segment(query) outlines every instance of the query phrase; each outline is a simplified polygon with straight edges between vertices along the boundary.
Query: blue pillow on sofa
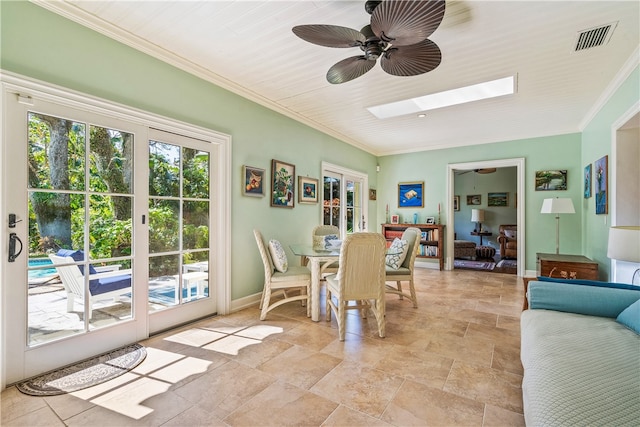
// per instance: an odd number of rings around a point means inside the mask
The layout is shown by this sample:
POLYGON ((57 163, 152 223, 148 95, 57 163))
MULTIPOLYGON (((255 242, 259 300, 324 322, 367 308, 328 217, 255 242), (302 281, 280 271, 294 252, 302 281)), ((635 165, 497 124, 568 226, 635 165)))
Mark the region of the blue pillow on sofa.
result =
POLYGON ((640 287, 629 284, 599 281, 579 279, 572 279, 554 278, 542 276, 538 276, 537 281, 551 282, 556 283, 562 283, 580 285, 603 287, 621 289, 636 290, 640 290, 640 287))
POLYGON ((632 304, 620 313, 616 319, 617 322, 623 325, 636 332, 636 334, 640 334, 640 299, 632 304))

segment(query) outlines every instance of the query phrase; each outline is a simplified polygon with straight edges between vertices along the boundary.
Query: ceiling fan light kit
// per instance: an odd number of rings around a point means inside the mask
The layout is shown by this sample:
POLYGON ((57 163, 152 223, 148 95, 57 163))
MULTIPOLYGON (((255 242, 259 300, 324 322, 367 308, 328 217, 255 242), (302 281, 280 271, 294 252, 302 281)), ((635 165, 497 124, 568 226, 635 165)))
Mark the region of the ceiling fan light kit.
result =
POLYGON ((439 47, 428 38, 439 26, 444 16, 445 8, 445 0, 407 1, 385 0, 387 1, 366 1, 365 10, 371 14, 370 25, 366 26, 360 31, 345 27, 322 24, 293 26, 292 31, 303 40, 320 46, 342 48, 359 47, 365 54, 347 58, 333 65, 326 74, 329 83, 338 84, 347 82, 363 75, 371 69, 380 57, 381 67, 386 73, 397 76, 414 76, 431 71, 440 65, 442 57, 439 47))

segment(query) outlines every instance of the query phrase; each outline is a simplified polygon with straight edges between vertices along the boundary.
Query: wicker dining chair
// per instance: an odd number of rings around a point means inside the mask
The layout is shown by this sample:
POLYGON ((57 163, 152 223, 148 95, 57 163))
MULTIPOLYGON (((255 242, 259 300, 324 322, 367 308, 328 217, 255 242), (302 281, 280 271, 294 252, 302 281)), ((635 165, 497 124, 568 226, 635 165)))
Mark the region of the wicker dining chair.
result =
POLYGON ((385 337, 385 263, 386 241, 381 234, 364 232, 349 234, 343 241, 339 259, 340 266, 338 272, 326 277, 326 320, 331 321, 331 310, 336 316, 340 341, 345 341, 346 310, 353 309, 361 310, 362 316, 366 318, 366 311, 371 308, 377 320, 379 336, 385 337), (355 304, 349 305, 349 301, 355 301, 355 304))
POLYGON ((402 233, 401 240, 407 241, 408 252, 402 264, 398 269, 394 269, 387 265, 386 268, 386 282, 395 282, 395 286, 391 284, 386 283, 385 288, 386 293, 397 294, 402 299, 405 297, 412 301, 414 308, 417 308, 417 300, 414 283, 414 269, 415 261, 420 243, 421 237, 421 230, 416 227, 409 227, 402 233), (403 291, 402 284, 403 281, 409 281, 409 293, 403 291))
POLYGON ((301 301, 307 305, 307 317, 310 317, 310 294, 311 276, 310 271, 307 267, 301 266, 288 266, 285 272, 275 270, 273 262, 265 244, 261 233, 257 230, 253 230, 260 254, 263 262, 265 279, 260 306, 261 311, 260 320, 265 320, 267 313, 277 307, 288 302, 301 301), (283 298, 279 299, 272 303, 271 299, 275 292, 282 293, 283 298), (287 294, 288 291, 300 291, 291 294, 287 294))

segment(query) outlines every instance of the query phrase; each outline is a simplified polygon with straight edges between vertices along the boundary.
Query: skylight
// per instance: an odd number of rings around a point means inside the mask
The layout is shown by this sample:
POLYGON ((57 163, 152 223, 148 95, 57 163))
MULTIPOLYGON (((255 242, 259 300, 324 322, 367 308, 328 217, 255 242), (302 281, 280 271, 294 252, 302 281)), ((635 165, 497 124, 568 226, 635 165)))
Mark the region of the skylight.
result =
POLYGON ((366 108, 374 115, 380 119, 384 119, 436 109, 491 98, 507 95, 515 93, 515 75, 504 78, 459 88, 431 94, 396 102, 366 108))

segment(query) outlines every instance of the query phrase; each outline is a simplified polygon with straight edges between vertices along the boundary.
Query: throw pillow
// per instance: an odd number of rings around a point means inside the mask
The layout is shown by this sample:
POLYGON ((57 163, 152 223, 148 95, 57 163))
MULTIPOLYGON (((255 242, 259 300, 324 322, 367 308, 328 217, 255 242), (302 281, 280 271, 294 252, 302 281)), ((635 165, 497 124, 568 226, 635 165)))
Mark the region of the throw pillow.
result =
POLYGON ((288 268, 288 260, 285 252, 280 242, 273 239, 269 241, 269 248, 271 256, 275 269, 280 272, 285 273, 288 268))
POLYGON ((390 247, 388 251, 393 253, 386 256, 386 265, 395 270, 399 269, 404 261, 406 257, 408 250, 408 243, 406 240, 402 240, 398 238, 395 238, 390 247))
POLYGON ((625 326, 640 335, 640 300, 639 300, 632 304, 620 313, 616 319, 617 322, 625 326))

